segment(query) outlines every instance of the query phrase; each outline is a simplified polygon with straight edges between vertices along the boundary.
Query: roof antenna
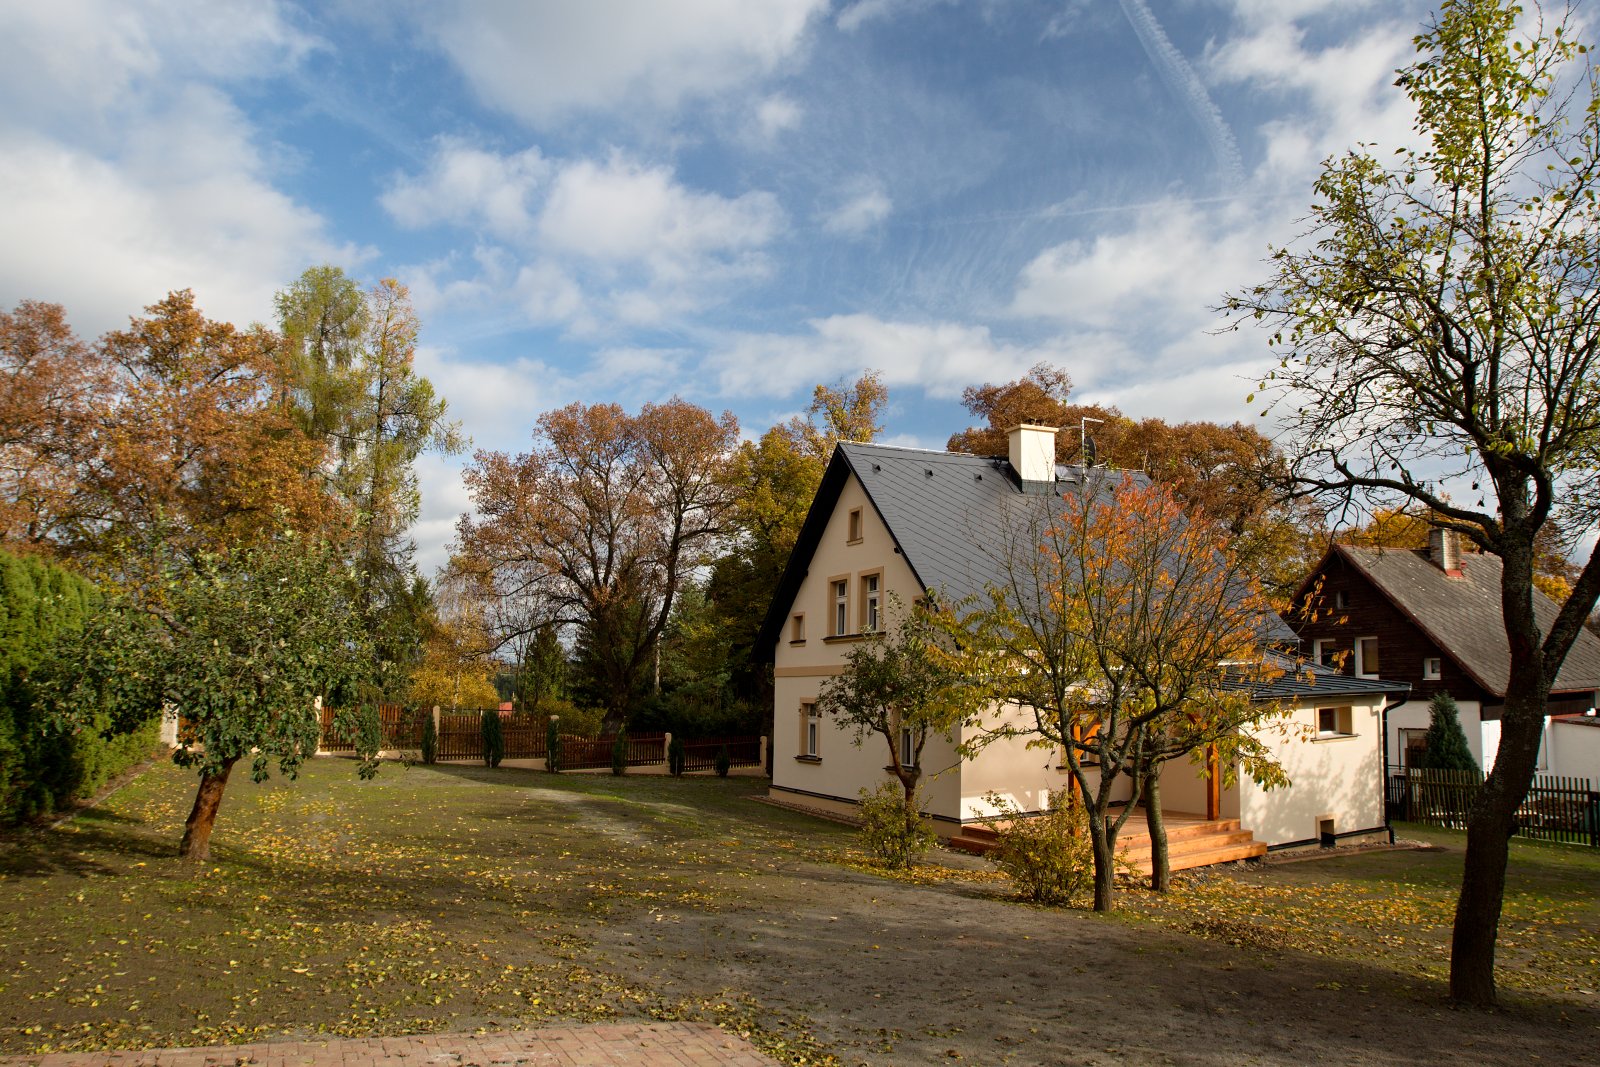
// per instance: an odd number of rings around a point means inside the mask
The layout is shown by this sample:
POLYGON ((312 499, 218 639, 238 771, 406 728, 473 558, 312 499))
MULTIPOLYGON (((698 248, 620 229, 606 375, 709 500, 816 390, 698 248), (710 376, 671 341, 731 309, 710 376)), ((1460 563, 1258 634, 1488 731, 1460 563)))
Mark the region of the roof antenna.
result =
POLYGON ((1081 454, 1084 467, 1094 467, 1097 463, 1097 448, 1093 439, 1087 435, 1086 427, 1088 423, 1103 424, 1105 420, 1086 416, 1080 416, 1080 425, 1081 454))

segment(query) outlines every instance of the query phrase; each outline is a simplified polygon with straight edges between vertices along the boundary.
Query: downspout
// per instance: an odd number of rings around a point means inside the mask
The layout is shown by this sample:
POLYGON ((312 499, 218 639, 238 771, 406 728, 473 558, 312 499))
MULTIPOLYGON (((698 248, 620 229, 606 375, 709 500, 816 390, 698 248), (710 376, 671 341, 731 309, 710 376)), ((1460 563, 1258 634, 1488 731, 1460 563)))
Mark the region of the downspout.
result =
POLYGON ((1389 812, 1388 793, 1388 782, 1390 774, 1388 725, 1390 712, 1409 700, 1409 686, 1406 692, 1400 699, 1386 702, 1382 710, 1380 727, 1382 736, 1383 768, 1380 779, 1384 828, 1390 845, 1394 844, 1396 839, 1389 812))

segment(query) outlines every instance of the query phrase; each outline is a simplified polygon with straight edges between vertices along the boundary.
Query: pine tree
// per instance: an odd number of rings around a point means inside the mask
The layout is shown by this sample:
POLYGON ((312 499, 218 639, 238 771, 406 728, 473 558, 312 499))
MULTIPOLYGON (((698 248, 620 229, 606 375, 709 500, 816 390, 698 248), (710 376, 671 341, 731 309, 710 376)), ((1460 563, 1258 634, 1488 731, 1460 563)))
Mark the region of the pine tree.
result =
POLYGON ((1441 692, 1433 697, 1430 707, 1431 722, 1425 738, 1425 750, 1419 763, 1422 768, 1436 770, 1469 770, 1477 774, 1482 773, 1470 750, 1467 740, 1459 721, 1457 704, 1449 694, 1441 692))

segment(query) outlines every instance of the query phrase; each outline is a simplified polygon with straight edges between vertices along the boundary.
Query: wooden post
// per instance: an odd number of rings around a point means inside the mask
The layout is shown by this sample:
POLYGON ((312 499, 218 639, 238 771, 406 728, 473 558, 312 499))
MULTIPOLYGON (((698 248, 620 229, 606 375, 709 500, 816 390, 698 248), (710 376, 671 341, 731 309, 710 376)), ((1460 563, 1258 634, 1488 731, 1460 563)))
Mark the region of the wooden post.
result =
POLYGON ((1221 782, 1219 754, 1216 743, 1208 745, 1206 754, 1208 774, 1206 796, 1206 816, 1209 821, 1221 818, 1221 782))
POLYGON ((325 727, 323 712, 323 697, 319 694, 314 699, 313 704, 318 723, 319 734, 317 748, 315 754, 319 755, 323 752, 322 744, 325 727))

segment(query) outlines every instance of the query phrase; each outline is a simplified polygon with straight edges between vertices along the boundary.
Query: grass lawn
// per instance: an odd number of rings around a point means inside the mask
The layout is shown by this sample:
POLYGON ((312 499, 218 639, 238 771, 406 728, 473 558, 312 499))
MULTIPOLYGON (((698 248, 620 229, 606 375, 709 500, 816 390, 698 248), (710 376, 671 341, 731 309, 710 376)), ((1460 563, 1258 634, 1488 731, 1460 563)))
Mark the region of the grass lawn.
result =
MULTIPOLYGON (((1271 861, 1260 866, 1179 874, 1175 891, 1166 901, 1147 893, 1128 894, 1131 915, 1223 942, 1369 963, 1397 973, 1443 983, 1448 979, 1450 937, 1465 848, 1466 833, 1413 824, 1398 824, 1397 839, 1425 843, 1425 850, 1338 853, 1302 862, 1271 861)), ((1513 839, 1497 957, 1497 980, 1502 991, 1588 1001, 1600 1000, 1600 852, 1585 848, 1513 839)))
MULTIPOLYGON (((350 761, 318 759, 297 780, 229 785, 207 865, 184 864, 173 855, 196 779, 171 765, 158 766, 68 824, 0 841, 0 1053, 208 1044, 325 1034, 372 1035, 623 1018, 685 1018, 719 1023, 789 1063, 1372 1063, 1430 1063, 1442 1047, 1470 1048, 1462 1062, 1524 1062, 1535 1047, 1552 1063, 1581 1059, 1600 1037, 1595 989, 1598 859, 1575 850, 1518 847, 1507 911, 1504 983, 1522 998, 1508 1014, 1459 1013, 1444 1008, 1439 984, 1457 851, 1381 853, 1193 877, 1167 902, 1129 891, 1118 918, 1017 905, 998 875, 931 869, 915 879, 887 879, 862 868, 847 828, 754 802, 764 780, 550 775, 524 770, 386 765, 376 782, 359 783, 350 761)), ((1458 847, 1453 835, 1407 828, 1404 834, 1458 847)))

